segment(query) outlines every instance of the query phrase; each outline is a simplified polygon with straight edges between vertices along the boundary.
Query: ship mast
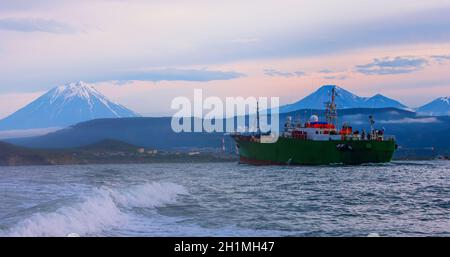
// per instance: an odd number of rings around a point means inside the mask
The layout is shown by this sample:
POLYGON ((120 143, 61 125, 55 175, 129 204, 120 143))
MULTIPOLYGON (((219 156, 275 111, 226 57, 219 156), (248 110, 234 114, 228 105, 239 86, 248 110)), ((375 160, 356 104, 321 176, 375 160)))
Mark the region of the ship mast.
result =
POLYGON ((337 109, 335 101, 336 94, 336 90, 334 86, 333 85, 331 92, 331 101, 327 102, 326 105, 326 111, 325 113, 328 124, 332 124, 336 126, 335 122, 337 118, 337 109))
POLYGON ((260 134, 260 122, 259 107, 259 101, 257 101, 257 133, 260 134))

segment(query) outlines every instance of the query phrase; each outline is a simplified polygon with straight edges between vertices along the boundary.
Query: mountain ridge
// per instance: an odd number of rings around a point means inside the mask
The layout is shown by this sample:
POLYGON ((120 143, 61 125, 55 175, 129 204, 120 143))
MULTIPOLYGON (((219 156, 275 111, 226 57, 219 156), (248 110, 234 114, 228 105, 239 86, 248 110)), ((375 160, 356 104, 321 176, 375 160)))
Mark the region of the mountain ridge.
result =
POLYGON ((338 109, 361 108, 387 108, 391 107, 401 109, 408 109, 408 107, 395 100, 379 94, 377 94, 371 97, 363 97, 356 95, 345 89, 335 85, 325 85, 295 103, 285 105, 280 107, 280 112, 284 113, 294 111, 301 109, 325 109, 325 103, 329 101, 332 88, 336 88, 336 102, 338 109))
POLYGON ((439 97, 428 103, 416 109, 416 112, 423 115, 430 115, 435 116, 450 115, 450 97, 439 97))

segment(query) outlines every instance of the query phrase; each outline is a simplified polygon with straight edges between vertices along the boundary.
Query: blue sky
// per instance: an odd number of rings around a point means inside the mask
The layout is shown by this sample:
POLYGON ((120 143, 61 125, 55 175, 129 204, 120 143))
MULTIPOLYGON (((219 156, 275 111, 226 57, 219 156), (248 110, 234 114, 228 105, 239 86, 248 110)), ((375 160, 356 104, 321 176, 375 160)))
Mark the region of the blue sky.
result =
POLYGON ((209 94, 223 97, 239 93, 245 96, 254 93, 281 97, 282 103, 288 103, 304 96, 322 84, 335 83, 362 96, 380 93, 396 98, 411 106, 418 106, 434 98, 450 92, 450 75, 446 75, 450 64, 450 2, 439 0, 423 1, 419 0, 375 1, 359 0, 323 1, 205 1, 152 1, 98 0, 88 1, 24 0, 8 1, 0 0, 0 117, 4 116, 50 88, 68 82, 82 80, 95 84, 106 95, 144 114, 169 114, 170 100, 178 94, 190 94, 194 87, 206 88, 209 94), (406 91, 409 84, 414 89, 406 91))

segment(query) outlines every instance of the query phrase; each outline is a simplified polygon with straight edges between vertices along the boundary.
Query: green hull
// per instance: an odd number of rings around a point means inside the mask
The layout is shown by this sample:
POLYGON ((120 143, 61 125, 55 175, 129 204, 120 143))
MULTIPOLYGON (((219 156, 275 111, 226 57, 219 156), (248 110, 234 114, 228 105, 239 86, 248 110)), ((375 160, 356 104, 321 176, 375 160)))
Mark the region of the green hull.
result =
POLYGON ((238 146, 241 162, 245 163, 265 165, 269 164, 294 165, 315 165, 342 164, 382 163, 391 161, 394 152, 396 148, 395 142, 391 140, 385 141, 322 141, 302 140, 280 137, 276 143, 262 143, 243 140, 235 138, 238 146))

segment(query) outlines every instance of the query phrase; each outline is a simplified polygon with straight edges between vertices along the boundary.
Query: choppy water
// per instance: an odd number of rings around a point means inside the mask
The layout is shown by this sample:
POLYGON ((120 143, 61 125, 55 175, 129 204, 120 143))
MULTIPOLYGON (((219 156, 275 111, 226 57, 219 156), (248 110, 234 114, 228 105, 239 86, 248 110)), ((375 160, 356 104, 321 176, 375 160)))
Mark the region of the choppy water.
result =
POLYGON ((398 162, 382 165, 320 167, 255 167, 231 163, 189 164, 112 165, 25 167, 0 167, 0 236, 65 236, 71 233, 76 233, 82 236, 365 236, 374 233, 384 236, 450 236, 450 161, 431 161, 427 162, 398 162))

